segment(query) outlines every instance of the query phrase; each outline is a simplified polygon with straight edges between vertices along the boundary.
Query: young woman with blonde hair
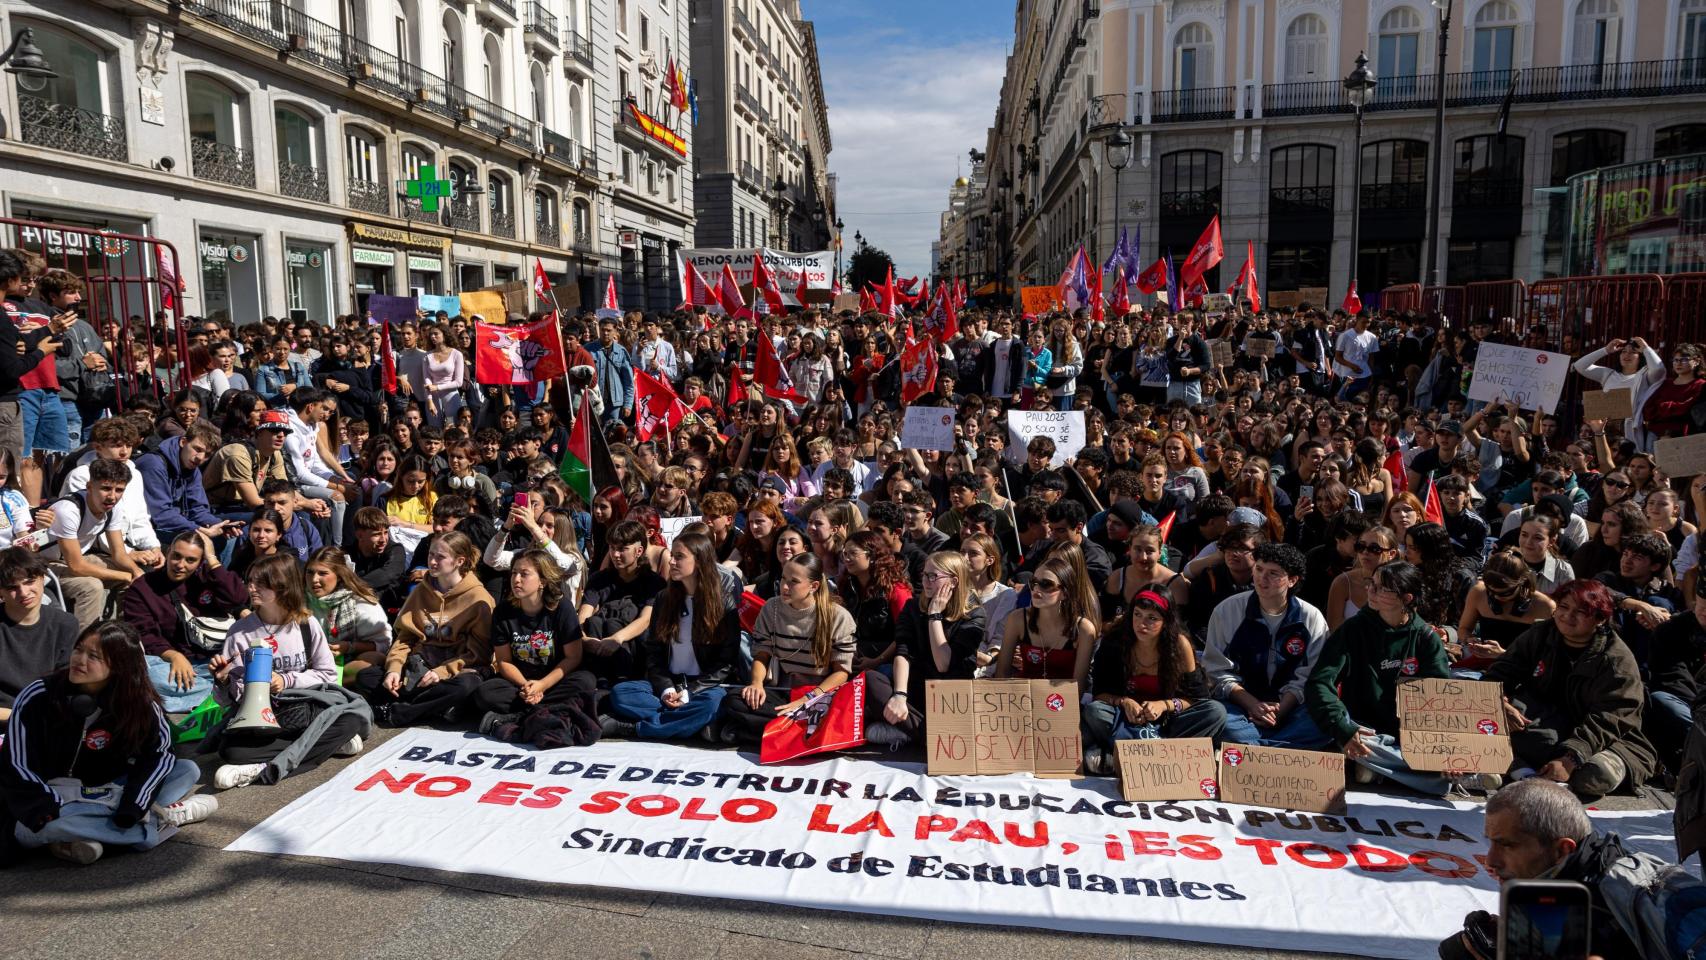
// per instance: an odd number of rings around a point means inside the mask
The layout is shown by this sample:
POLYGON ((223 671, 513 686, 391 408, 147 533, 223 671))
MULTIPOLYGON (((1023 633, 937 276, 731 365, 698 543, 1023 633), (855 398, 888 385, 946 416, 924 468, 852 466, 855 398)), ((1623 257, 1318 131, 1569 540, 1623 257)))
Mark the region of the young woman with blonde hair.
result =
POLYGON ((972 679, 978 667, 977 653, 986 633, 984 613, 973 597, 969 565, 961 552, 939 551, 927 557, 923 569, 921 594, 907 601, 896 624, 892 680, 879 672, 867 673, 867 702, 873 715, 880 710, 880 720, 874 716, 866 727, 867 740, 896 747, 923 733, 925 683, 930 680, 972 679))

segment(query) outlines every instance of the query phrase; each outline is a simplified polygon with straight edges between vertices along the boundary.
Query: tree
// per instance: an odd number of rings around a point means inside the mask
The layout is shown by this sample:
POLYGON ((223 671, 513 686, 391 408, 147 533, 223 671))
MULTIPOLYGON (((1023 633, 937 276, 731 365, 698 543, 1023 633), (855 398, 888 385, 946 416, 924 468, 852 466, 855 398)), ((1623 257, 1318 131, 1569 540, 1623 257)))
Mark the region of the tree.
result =
POLYGON ((857 250, 850 259, 847 279, 849 292, 861 291, 867 283, 877 287, 884 283, 893 264, 891 257, 884 251, 869 245, 864 245, 857 250))

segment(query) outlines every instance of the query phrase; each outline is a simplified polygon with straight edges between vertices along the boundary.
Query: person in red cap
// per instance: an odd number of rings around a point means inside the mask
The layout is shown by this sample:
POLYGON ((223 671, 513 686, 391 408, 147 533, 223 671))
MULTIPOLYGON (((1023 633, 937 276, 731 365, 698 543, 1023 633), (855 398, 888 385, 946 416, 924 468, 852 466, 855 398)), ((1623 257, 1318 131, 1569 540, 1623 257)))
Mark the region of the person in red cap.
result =
POLYGON ((288 459, 283 455, 284 439, 290 429, 289 416, 279 409, 262 411, 252 439, 230 439, 215 452, 203 471, 208 498, 213 511, 224 519, 246 519, 264 503, 259 489, 270 479, 290 479, 288 459))

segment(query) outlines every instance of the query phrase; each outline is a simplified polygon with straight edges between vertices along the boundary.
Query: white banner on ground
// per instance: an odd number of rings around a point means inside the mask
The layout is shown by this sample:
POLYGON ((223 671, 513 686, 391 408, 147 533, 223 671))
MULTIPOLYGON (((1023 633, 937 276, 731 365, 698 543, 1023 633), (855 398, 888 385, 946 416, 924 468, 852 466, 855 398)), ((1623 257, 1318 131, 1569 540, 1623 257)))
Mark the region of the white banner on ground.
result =
POLYGON ((954 432, 955 418, 953 409, 944 407, 925 407, 914 405, 905 409, 901 438, 902 449, 950 451, 954 450, 954 432))
MULTIPOLYGON (((786 768, 760 767, 750 755, 652 743, 601 743, 589 748, 536 751, 453 732, 409 730, 388 741, 242 836, 228 850, 390 863, 526 879, 987 924, 997 924, 1399 958, 1430 958, 1472 909, 1497 910, 1497 884, 1478 859, 1485 853, 1481 812, 1471 805, 1354 794, 1347 817, 1291 813, 1211 802, 1148 803, 1123 800, 1115 780, 1041 780, 1029 776, 925 777, 920 765, 840 759, 786 768)), ((1600 819, 1643 850, 1675 856, 1668 813, 1600 819)))
MULTIPOLYGON (((1082 410, 1066 411, 1032 411, 1010 410, 1007 414, 1008 435, 1005 455, 1010 462, 1021 465, 1026 461, 1028 444, 1033 437, 1043 435, 1051 437, 1055 443, 1055 451, 1051 461, 1052 466, 1059 467, 1068 459, 1074 457, 1086 442, 1085 414, 1082 410)), ((1024 495, 1022 490, 1015 495, 1024 495)))
POLYGON ((1555 413, 1570 367, 1570 357, 1562 354, 1482 341, 1478 349, 1468 395, 1470 399, 1490 402, 1502 398, 1510 401, 1523 410, 1540 410, 1547 413, 1555 413))
POLYGON ((835 258, 832 250, 793 253, 764 248, 696 248, 682 251, 683 257, 708 279, 719 276, 725 263, 730 267, 737 282, 743 285, 752 284, 753 260, 756 253, 762 251, 766 265, 786 298, 791 302, 803 274, 810 290, 828 291, 833 287, 835 258))

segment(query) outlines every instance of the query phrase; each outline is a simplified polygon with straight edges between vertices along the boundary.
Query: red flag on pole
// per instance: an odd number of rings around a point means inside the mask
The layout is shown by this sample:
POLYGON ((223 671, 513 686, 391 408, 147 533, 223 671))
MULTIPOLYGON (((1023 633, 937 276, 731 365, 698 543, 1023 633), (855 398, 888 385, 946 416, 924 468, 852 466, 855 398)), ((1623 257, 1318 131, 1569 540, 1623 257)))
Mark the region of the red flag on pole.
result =
POLYGON ((923 327, 927 337, 934 337, 938 342, 946 343, 958 335, 959 328, 956 310, 949 285, 939 283, 936 288, 936 296, 923 320, 923 327))
POLYGON ((621 319, 622 313, 618 300, 616 277, 612 274, 608 279, 603 305, 596 312, 596 316, 600 319, 621 319))
POLYGON ((1129 295, 1129 287, 1125 273, 1124 264, 1115 266, 1115 276, 1110 306, 1115 317, 1122 318, 1128 315, 1131 311, 1131 305, 1129 295))
POLYGON ((880 311, 877 302, 871 291, 871 289, 868 284, 865 288, 860 290, 859 295, 860 300, 859 305, 860 314, 880 311))
POLYGON ((768 397, 803 403, 809 402, 807 398, 795 392, 794 387, 785 367, 778 359, 771 337, 761 329, 757 334, 758 348, 754 380, 768 397))
POLYGON ((636 435, 641 442, 646 442, 660 429, 671 431, 676 430, 690 411, 669 384, 637 368, 634 372, 635 396, 636 435))
POLYGON ((1429 487, 1423 513, 1424 520, 1428 522, 1443 524, 1444 517, 1443 508, 1437 490, 1437 485, 1430 476, 1428 483, 1429 487))
POLYGON ((552 311, 559 310, 552 287, 540 261, 536 259, 533 280, 533 290, 537 303, 542 305, 549 303, 552 311))
POLYGON ((802 309, 808 307, 808 298, 809 284, 806 272, 802 269, 800 276, 800 282, 794 293, 794 297, 802 309))
POLYGON ((1254 259, 1253 241, 1247 241, 1247 258, 1237 277, 1227 289, 1227 294, 1235 298, 1242 297, 1250 301, 1252 311, 1258 312, 1262 309, 1254 259))
POLYGON ((960 308, 964 307, 968 299, 966 281, 962 278, 957 278, 955 282, 955 295, 956 307, 960 308))
POLYGON ((386 320, 382 324, 381 358, 382 368, 383 387, 386 393, 395 395, 398 391, 398 381, 395 360, 393 352, 390 321, 386 320))
POLYGON ((762 255, 754 255, 753 266, 753 307, 755 312, 761 314, 785 314, 785 304, 779 287, 764 261, 762 255))
POLYGON ((1221 231, 1218 214, 1215 214, 1180 268, 1180 279, 1186 288, 1192 287, 1211 269, 1222 260, 1224 254, 1221 231))
POLYGON ((1346 296, 1342 304, 1342 308, 1353 317, 1363 312, 1363 304, 1358 294, 1356 282, 1353 278, 1350 283, 1346 296))
POLYGON ((878 311, 893 317, 899 317, 900 303, 894 277, 892 263, 888 269, 884 284, 876 289, 878 311))
POLYGON ((725 262, 719 282, 718 295, 721 306, 728 315, 737 317, 748 313, 744 297, 729 265, 725 262))
POLYGON ((565 350, 555 312, 531 325, 498 325, 475 322, 476 360, 476 381, 482 384, 518 385, 558 379, 566 374, 565 350))
POLYGON ((729 387, 725 401, 725 406, 731 414, 736 405, 745 403, 750 398, 744 376, 743 370, 746 350, 743 344, 742 350, 741 361, 731 365, 728 371, 729 387))
POLYGON ((1168 274, 1166 261, 1164 256, 1138 274, 1134 284, 1140 293, 1147 294, 1152 294, 1166 289, 1168 285, 1168 274))
POLYGON ((681 278, 683 302, 679 309, 689 310, 697 306, 706 306, 721 310, 722 306, 719 291, 708 283, 693 263, 678 253, 677 255, 681 278))
POLYGON ((903 347, 899 359, 899 370, 901 378, 901 397, 903 405, 910 404, 934 389, 937 373, 937 343, 927 337, 903 347))
POLYGON ((1087 286, 1090 294, 1089 301, 1092 322, 1100 323, 1105 321, 1105 304, 1103 298, 1103 284, 1102 271, 1096 268, 1094 262, 1086 256, 1087 274, 1087 286))

